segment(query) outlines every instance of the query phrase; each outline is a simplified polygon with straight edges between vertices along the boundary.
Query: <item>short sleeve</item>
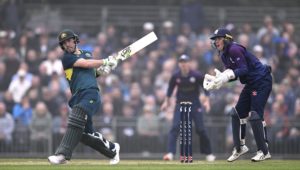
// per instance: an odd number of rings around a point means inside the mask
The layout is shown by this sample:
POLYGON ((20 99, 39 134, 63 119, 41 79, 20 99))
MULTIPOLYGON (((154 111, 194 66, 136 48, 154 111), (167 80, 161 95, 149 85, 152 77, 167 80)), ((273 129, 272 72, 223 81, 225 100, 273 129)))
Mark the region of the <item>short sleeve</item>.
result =
POLYGON ((62 62, 64 70, 68 69, 73 67, 73 65, 79 58, 74 55, 69 54, 65 54, 62 59, 62 62))

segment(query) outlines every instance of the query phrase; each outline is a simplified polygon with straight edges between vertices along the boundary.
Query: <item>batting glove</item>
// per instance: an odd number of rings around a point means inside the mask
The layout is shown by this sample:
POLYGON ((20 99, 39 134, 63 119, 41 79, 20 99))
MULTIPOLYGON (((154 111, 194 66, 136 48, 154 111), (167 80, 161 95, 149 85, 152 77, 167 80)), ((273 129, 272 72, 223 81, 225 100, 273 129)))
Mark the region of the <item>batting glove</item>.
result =
POLYGON ((103 60, 103 64, 104 66, 108 66, 111 67, 112 71, 113 70, 117 67, 118 63, 118 60, 113 56, 109 56, 108 58, 104 59, 103 60))
POLYGON ((104 65, 100 66, 100 67, 96 69, 96 74, 99 76, 104 76, 109 74, 112 70, 113 69, 109 66, 105 66, 104 65))

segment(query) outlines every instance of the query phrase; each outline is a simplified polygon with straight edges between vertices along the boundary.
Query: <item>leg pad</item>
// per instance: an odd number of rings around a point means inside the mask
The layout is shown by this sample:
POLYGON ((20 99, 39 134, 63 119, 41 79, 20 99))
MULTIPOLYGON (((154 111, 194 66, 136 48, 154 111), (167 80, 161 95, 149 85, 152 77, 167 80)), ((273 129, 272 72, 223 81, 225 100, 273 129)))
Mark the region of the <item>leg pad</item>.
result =
POLYGON ((92 134, 84 133, 83 134, 81 140, 82 143, 89 146, 109 158, 114 158, 115 154, 116 156, 116 151, 113 149, 115 148, 114 144, 104 138, 101 133, 97 132, 96 132, 92 134))

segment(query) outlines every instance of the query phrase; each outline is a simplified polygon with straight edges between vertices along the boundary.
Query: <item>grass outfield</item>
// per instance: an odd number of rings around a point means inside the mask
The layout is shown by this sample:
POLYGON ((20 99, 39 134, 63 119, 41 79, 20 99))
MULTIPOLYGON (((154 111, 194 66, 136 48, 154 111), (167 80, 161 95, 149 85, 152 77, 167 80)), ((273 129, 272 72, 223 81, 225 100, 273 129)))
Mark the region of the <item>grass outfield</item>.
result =
POLYGON ((112 166, 108 165, 108 161, 100 160, 83 160, 75 159, 68 163, 64 165, 50 165, 46 160, 42 159, 0 159, 0 170, 158 170, 162 169, 171 170, 300 170, 300 161, 294 160, 266 160, 268 161, 254 163, 249 160, 239 160, 233 163, 229 163, 223 160, 220 160, 210 163, 203 161, 195 161, 191 164, 182 164, 178 161, 164 162, 166 161, 144 160, 123 160, 117 165, 112 166))

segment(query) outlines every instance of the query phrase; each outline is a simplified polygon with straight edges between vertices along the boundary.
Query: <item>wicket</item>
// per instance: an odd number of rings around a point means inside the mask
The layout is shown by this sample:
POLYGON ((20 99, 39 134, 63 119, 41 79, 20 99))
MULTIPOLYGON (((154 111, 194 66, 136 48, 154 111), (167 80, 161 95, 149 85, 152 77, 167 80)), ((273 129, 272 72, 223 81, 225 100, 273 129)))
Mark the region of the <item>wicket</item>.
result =
POLYGON ((180 142, 179 140, 180 148, 180 162, 183 163, 191 163, 193 162, 192 155, 192 118, 190 114, 191 112, 192 106, 192 102, 180 102, 180 142))

